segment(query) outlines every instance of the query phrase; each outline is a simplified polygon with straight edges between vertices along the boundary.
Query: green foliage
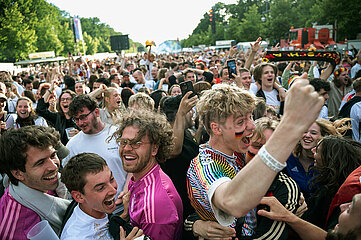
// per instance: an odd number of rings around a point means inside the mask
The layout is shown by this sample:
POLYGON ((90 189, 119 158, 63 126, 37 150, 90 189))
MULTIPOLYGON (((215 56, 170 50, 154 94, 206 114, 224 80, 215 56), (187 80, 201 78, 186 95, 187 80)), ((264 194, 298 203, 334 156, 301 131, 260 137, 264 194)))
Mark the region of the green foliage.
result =
POLYGON ((5 8, 2 9, 0 15, 0 61, 8 61, 10 62, 25 58, 31 52, 37 49, 35 45, 37 38, 34 30, 30 28, 26 21, 24 21, 25 17, 21 13, 19 10, 19 6, 17 2, 14 2, 9 1, 4 4, 5 8))
MULTIPOLYGON (((43 0, 1 0, 0 17, 0 61, 12 62, 27 59, 29 53, 45 51, 54 51, 57 56, 61 55, 66 56, 68 52, 74 52, 74 39, 70 14, 43 0)), ((80 18, 83 33, 84 45, 87 54, 93 54, 99 52, 111 52, 110 41, 110 36, 115 35, 119 35, 122 33, 116 32, 107 24, 101 23, 99 18, 80 18)), ((79 44, 79 48, 83 53, 83 44, 79 44)), ((141 46, 141 44, 135 42, 136 46, 141 46)), ((131 43, 133 47, 133 43, 130 39, 131 43)))
POLYGON ((237 33, 237 38, 235 38, 240 40, 238 41, 255 41, 261 34, 262 27, 261 14, 258 13, 258 6, 254 5, 250 7, 248 12, 246 13, 245 14, 245 18, 244 18, 239 26, 237 33))
POLYGON ((183 47, 190 47, 195 45, 212 43, 212 39, 219 40, 255 41, 259 35, 265 40, 269 40, 269 42, 279 41, 281 39, 285 39, 288 34, 289 30, 292 26, 296 28, 305 27, 312 27, 314 22, 320 25, 329 24, 334 25, 337 21, 337 41, 341 41, 345 39, 355 39, 358 33, 361 33, 361 25, 359 18, 361 15, 361 5, 359 1, 339 0, 242 0, 238 0, 237 4, 230 4, 218 3, 213 7, 217 25, 217 31, 216 35, 208 34, 209 16, 205 13, 199 24, 188 38, 181 41, 183 47), (263 22, 260 19, 264 15, 267 21, 263 22))

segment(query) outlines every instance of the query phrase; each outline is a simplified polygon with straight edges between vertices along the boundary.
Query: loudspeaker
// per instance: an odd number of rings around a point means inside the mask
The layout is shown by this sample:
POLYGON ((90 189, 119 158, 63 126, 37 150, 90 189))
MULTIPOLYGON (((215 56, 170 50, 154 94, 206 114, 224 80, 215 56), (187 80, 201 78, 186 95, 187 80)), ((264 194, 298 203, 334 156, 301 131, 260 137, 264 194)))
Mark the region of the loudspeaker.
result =
POLYGON ((128 35, 115 35, 117 36, 112 36, 110 37, 111 49, 113 51, 128 50, 129 48, 129 42, 128 35))

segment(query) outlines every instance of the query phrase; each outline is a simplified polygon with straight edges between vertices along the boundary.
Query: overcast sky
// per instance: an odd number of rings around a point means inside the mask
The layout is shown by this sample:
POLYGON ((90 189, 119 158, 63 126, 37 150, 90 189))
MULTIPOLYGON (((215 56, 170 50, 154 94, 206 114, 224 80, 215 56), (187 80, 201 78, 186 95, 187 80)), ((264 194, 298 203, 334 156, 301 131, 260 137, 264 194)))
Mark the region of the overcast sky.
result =
POLYGON ((116 31, 126 34, 134 41, 144 44, 146 40, 153 40, 157 45, 166 40, 170 40, 183 39, 188 37, 199 23, 204 13, 208 12, 217 2, 223 2, 227 4, 236 3, 238 0, 177 0, 153 0, 149 1, 143 0, 132 0, 128 1, 120 0, 46 0, 50 3, 52 3, 60 9, 69 12, 71 16, 87 17, 97 17, 103 22, 111 26, 116 31))

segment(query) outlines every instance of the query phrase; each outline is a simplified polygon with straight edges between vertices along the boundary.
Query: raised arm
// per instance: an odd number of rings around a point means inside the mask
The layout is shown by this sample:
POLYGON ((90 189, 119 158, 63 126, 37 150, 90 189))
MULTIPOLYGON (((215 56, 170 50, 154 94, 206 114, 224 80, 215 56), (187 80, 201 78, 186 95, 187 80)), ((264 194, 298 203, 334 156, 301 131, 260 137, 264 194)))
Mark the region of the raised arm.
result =
POLYGON ((187 92, 182 99, 178 110, 176 116, 175 120, 173 124, 174 141, 175 145, 172 153, 171 154, 172 157, 175 157, 179 155, 182 151, 184 138, 184 134, 186 119, 186 114, 196 105, 198 98, 197 96, 192 96, 194 97, 190 98, 189 97, 192 92, 187 92))
POLYGON ((256 40, 255 44, 250 44, 251 46, 251 52, 247 59, 245 63, 245 66, 243 66, 247 69, 251 69, 250 68, 257 52, 260 48, 260 45, 262 41, 262 38, 260 37, 256 40))
POLYGON ((327 68, 321 73, 320 78, 321 79, 325 81, 327 81, 330 76, 333 72, 334 69, 332 65, 330 64, 328 64, 327 68))
POLYGON ((250 209, 254 208, 265 194, 277 173, 284 167, 286 161, 304 132, 318 116, 324 101, 309 83, 307 79, 302 78, 298 78, 288 92, 285 102, 285 109, 283 117, 279 125, 269 140, 250 163, 249 163, 230 181, 223 183, 216 188, 211 200, 213 205, 222 211, 236 217, 244 216, 250 209), (279 167, 271 169, 272 165, 279 167))

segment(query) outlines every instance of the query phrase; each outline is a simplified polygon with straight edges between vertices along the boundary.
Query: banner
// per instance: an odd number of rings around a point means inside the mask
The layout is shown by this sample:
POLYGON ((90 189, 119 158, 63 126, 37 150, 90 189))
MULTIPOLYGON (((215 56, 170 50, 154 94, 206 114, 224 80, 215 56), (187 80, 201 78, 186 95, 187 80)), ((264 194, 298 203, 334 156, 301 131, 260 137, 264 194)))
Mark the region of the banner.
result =
POLYGON ((80 20, 78 17, 74 17, 73 20, 74 30, 75 40, 78 41, 80 40, 83 41, 83 37, 82 32, 80 20))
POLYGON ((269 62, 288 61, 309 60, 330 62, 333 66, 334 67, 340 63, 340 54, 335 51, 310 51, 304 50, 306 51, 267 51, 264 57, 263 58, 263 62, 269 62))

